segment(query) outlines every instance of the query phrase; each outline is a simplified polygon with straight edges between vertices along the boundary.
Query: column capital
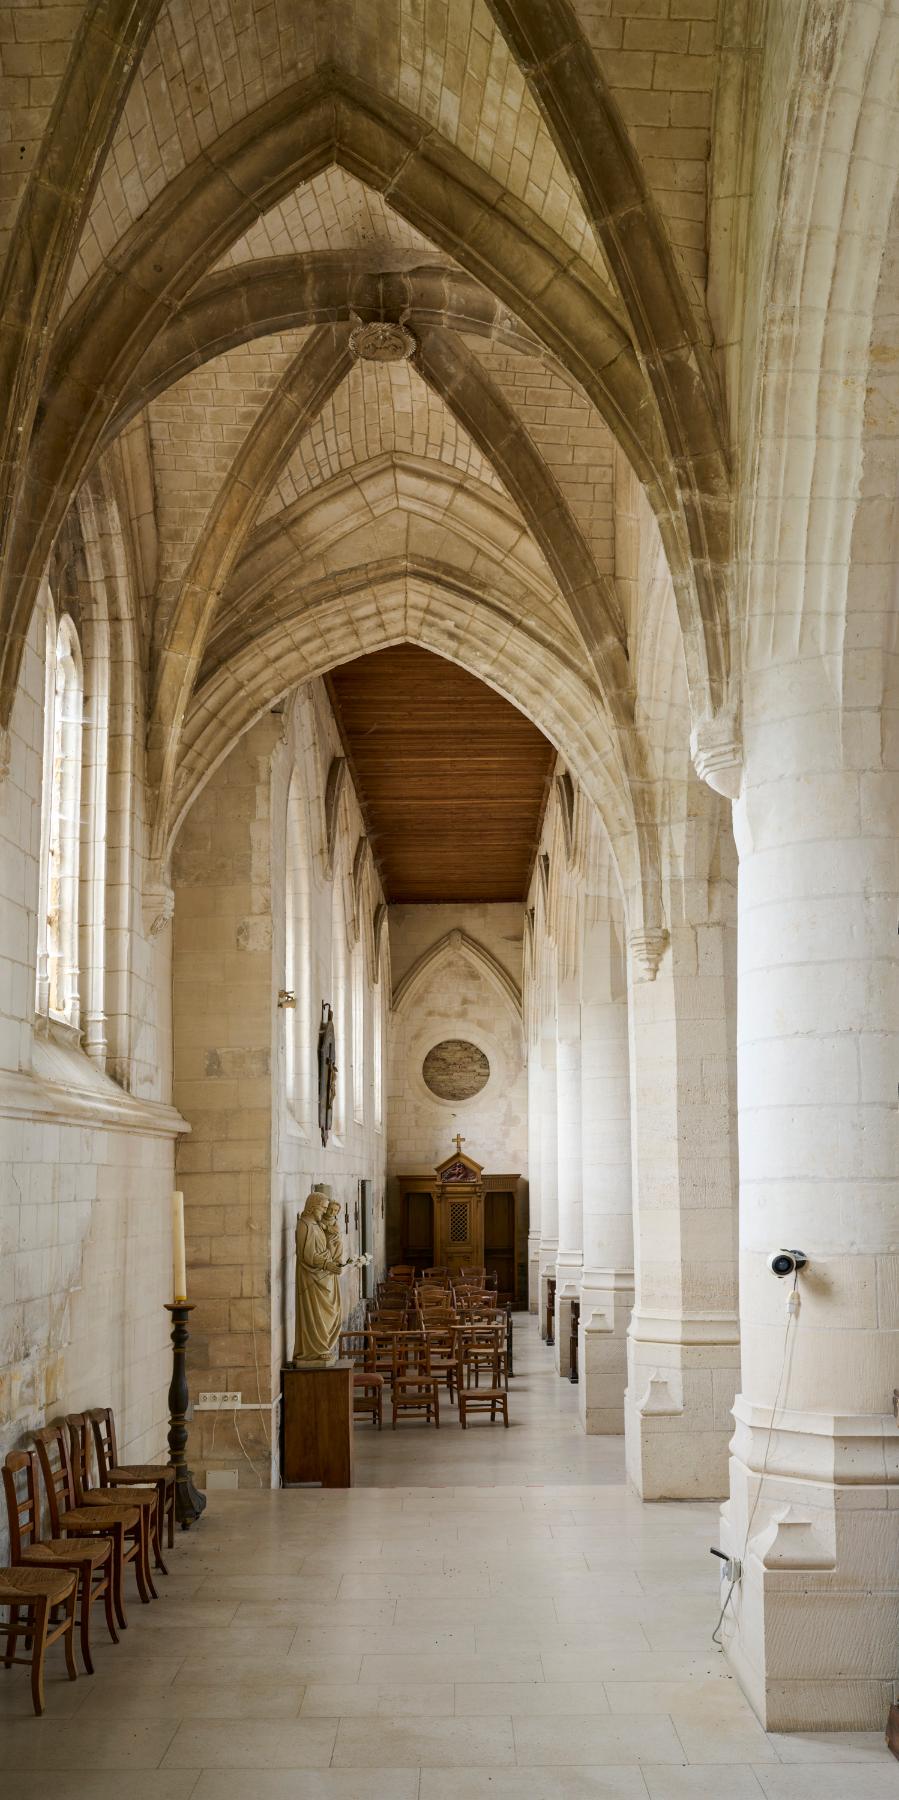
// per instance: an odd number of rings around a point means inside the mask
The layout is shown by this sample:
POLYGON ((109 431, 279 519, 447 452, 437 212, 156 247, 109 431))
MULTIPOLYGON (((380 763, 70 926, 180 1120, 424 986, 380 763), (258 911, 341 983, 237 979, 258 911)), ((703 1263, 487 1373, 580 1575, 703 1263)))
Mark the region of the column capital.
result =
POLYGON ((636 981, 654 981, 669 941, 669 932, 664 926, 641 930, 635 930, 629 933, 628 942, 631 954, 634 977, 636 981))
POLYGON ((146 865, 142 895, 142 918, 145 935, 150 938, 156 938, 172 920, 175 900, 174 891, 159 862, 151 862, 146 865))
POLYGON ((726 799, 735 800, 739 795, 742 783, 743 765, 742 738, 739 723, 732 709, 727 708, 715 716, 702 719, 691 729, 690 750, 695 769, 701 780, 726 799))

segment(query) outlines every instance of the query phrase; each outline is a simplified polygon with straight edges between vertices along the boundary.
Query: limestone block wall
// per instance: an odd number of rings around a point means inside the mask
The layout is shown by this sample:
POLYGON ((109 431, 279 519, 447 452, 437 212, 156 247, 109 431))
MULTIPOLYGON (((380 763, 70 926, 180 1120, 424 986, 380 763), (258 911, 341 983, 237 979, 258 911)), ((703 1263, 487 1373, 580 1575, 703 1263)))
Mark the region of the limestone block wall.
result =
MULTIPOLYGON (((171 943, 166 933, 149 939, 140 925, 141 793, 134 789, 133 858, 111 849, 103 866, 115 865, 118 880, 114 925, 107 891, 106 933, 99 932, 100 950, 117 969, 116 999, 135 1009, 118 1020, 121 1060, 118 1083, 84 1053, 77 1033, 35 1023, 35 987, 44 721, 44 628, 37 611, 30 629, 11 721, 8 770, 0 776, 0 1455, 28 1441, 32 1430, 66 1412, 110 1401, 116 1410, 120 1448, 128 1458, 156 1458, 164 1451, 171 1361, 166 1301, 171 1289, 170 1192, 173 1184, 174 1138, 180 1122, 169 1106, 169 1057, 166 1046, 171 943)), ((109 739, 110 792, 134 756, 137 721, 119 709, 109 739)), ((0 1531, 0 1562, 6 1546, 0 1531)))
MULTIPOLYGON (((525 1047, 516 994, 520 992, 524 908, 513 904, 393 906, 389 908, 390 950, 395 1002, 391 1028, 387 1104, 387 1160, 391 1176, 416 1169, 431 1170, 452 1148, 455 1133, 463 1133, 466 1151, 489 1171, 519 1172, 524 1180, 528 1172, 528 1098, 525 1047), (468 1100, 442 1100, 428 1090, 421 1071, 427 1051, 444 1039, 464 1039, 486 1053, 491 1072, 483 1091, 468 1100)), ((396 1228, 388 1236, 388 1255, 397 1254, 396 1228)), ((528 1230, 524 1216, 519 1227, 528 1230)))
MULTIPOLYGON (((314 1180, 328 1181, 349 1215, 348 1250, 361 1247, 355 1211, 363 1177, 374 1182, 375 1226, 383 1231, 384 1130, 377 1128, 374 1095, 373 913, 379 894, 357 864, 363 822, 351 784, 343 790, 329 846, 324 803, 328 769, 341 748, 323 686, 317 683, 247 732, 216 772, 187 816, 175 848, 174 995, 175 1093, 192 1132, 178 1151, 178 1185, 184 1190, 189 1292, 198 1307, 192 1317, 191 1392, 240 1392, 240 1409, 194 1410, 190 1454, 201 1479, 227 1485, 270 1485, 276 1460, 280 1363, 294 1351, 293 1239, 296 1217, 314 1180), (322 999, 334 1008, 339 1082, 336 1129, 323 1149, 318 1128, 316 1054, 322 999), (278 1006, 279 992, 289 988, 297 995, 294 1008, 278 1006), (353 985, 353 956, 362 958, 361 984, 353 985)), ((342 1277, 345 1318, 351 1319, 361 1294, 356 1272, 342 1277)))
POLYGON ((200 1475, 221 1467, 251 1485, 270 1482, 274 1397, 269 1376, 271 1329, 270 1265, 272 920, 271 915, 269 805, 271 753, 279 737, 279 723, 268 717, 242 738, 199 797, 182 828, 174 853, 173 1014, 176 1101, 191 1124, 191 1137, 178 1148, 178 1183, 184 1192, 189 1296, 197 1305, 191 1321, 190 1382, 195 1403, 200 1391, 238 1391, 247 1410, 220 1415, 195 1410, 190 1449, 200 1475))
MULTIPOLYGON (((328 769, 344 753, 323 684, 315 681, 299 692, 285 715, 283 745, 274 760, 272 784, 273 895, 285 897, 273 920, 278 987, 297 983, 297 1008, 279 1014, 273 1051, 272 1283, 274 1375, 283 1355, 292 1356, 294 1333, 293 1255, 296 1218, 314 1181, 326 1181, 344 1210, 341 1222, 349 1254, 362 1250, 361 1180, 373 1183, 375 1273, 382 1273, 385 1259, 386 1057, 389 954, 384 931, 376 952, 374 916, 382 900, 380 885, 365 847, 364 823, 351 779, 345 783, 329 847, 325 805, 328 769), (334 1011, 338 1077, 338 1117, 326 1148, 320 1142, 315 1061, 322 1002, 326 999, 334 1011), (288 915, 292 901, 296 964, 291 974, 286 964, 288 915), (294 1032, 294 1092, 289 1092, 286 1031, 294 1032), (287 881, 286 859, 294 855, 301 878, 287 881), (375 1058, 376 1011, 380 1011, 380 1058, 375 1058)), ((341 1278, 344 1318, 351 1320, 361 1300, 361 1275, 349 1270, 341 1278)))

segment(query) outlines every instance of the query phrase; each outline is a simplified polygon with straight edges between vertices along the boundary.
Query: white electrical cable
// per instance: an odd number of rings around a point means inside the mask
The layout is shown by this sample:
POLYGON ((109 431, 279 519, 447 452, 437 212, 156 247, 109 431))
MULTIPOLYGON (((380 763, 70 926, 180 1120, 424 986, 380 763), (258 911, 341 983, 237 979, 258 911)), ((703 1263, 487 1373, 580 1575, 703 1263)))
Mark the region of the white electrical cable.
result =
POLYGON ((778 1409, 786 1400, 795 1334, 791 1335, 791 1328, 799 1316, 798 1269, 794 1274, 793 1287, 788 1298, 788 1316, 784 1339, 780 1373, 769 1425, 765 1451, 754 1502, 750 1512, 740 1559, 740 1575, 732 1578, 711 1639, 721 1651, 724 1647, 719 1635, 734 1591, 742 1575, 754 1520, 759 1506, 766 1476, 778 1409))

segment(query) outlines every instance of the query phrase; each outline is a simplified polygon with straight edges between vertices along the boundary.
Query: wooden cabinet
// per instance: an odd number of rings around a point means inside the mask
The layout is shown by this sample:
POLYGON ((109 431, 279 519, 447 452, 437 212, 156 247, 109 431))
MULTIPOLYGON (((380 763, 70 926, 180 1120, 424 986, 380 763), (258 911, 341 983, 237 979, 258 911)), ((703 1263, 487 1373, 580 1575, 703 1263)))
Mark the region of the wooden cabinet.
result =
POLYGON ((482 1166, 458 1150, 426 1176, 419 1172, 400 1175, 400 1260, 421 1269, 433 1265, 446 1266, 455 1274, 460 1268, 485 1266, 489 1276, 496 1272, 500 1298, 515 1304, 524 1303, 526 1295, 519 1292, 522 1270, 527 1270, 519 1241, 519 1174, 486 1174, 482 1166))

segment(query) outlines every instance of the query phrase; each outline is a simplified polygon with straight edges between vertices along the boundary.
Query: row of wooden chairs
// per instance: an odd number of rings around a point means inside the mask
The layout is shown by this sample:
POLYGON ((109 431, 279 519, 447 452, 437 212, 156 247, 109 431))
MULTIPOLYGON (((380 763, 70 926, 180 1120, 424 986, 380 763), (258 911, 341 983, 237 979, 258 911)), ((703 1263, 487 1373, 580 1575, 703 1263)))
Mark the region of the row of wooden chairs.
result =
POLYGON ((0 1607, 9 1610, 9 1624, 0 1626, 0 1641, 5 1636, 4 1666, 25 1662, 30 1668, 34 1712, 43 1713, 45 1651, 62 1637, 65 1641, 66 1666, 71 1680, 77 1675, 73 1635, 78 1624, 82 1663, 87 1674, 95 1672, 91 1647, 91 1612, 102 1599, 108 1635, 115 1644, 126 1625, 125 1569, 133 1568, 140 1600, 146 1604, 157 1597, 149 1559, 166 1574, 162 1540, 167 1527, 169 1549, 174 1543, 175 1470, 164 1464, 119 1464, 112 1408, 100 1408, 74 1415, 33 1433, 34 1447, 9 1452, 2 1469, 12 1566, 0 1571, 0 1607), (46 1501, 49 1535, 43 1535, 38 1469, 46 1501), (15 1655, 16 1642, 24 1637, 27 1656, 15 1655), (94 1487, 92 1444, 100 1483, 94 1487))
POLYGON ((466 1428, 468 1413, 489 1410, 493 1422, 499 1411, 508 1427, 508 1366, 502 1324, 472 1324, 456 1320, 446 1324, 430 1323, 410 1329, 400 1324, 379 1324, 340 1335, 340 1355, 354 1363, 354 1411, 357 1417, 370 1417, 379 1429, 383 1426, 384 1390, 390 1389, 393 1429, 402 1416, 418 1416, 440 1428, 440 1389, 445 1383, 451 1403, 458 1403, 461 1427, 466 1428), (486 1387, 481 1386, 481 1375, 486 1375, 486 1387))

